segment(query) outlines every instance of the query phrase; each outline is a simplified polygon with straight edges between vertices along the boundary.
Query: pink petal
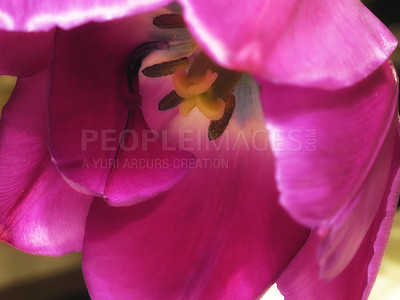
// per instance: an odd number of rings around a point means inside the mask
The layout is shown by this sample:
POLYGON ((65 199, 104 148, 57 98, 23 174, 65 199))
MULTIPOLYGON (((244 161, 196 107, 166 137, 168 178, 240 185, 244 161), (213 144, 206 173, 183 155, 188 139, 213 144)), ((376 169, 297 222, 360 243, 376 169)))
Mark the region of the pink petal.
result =
POLYGON ((388 172, 390 168, 390 160, 385 162, 387 158, 391 159, 392 155, 390 143, 393 139, 393 123, 397 118, 397 82, 390 63, 386 63, 381 68, 366 79, 353 87, 331 92, 325 91, 281 86, 264 83, 262 96, 267 123, 270 128, 270 142, 276 158, 276 175, 278 187, 281 193, 280 202, 295 219, 308 227, 317 228, 325 238, 319 254, 322 276, 330 278, 338 274, 346 265, 357 249, 379 206, 383 192, 388 182, 388 172), (341 254, 347 253, 347 258, 341 254))
POLYGON ((105 197, 114 205, 123 205, 135 203, 170 188, 174 184, 186 173, 186 168, 171 168, 174 159, 192 157, 187 152, 164 151, 161 143, 148 128, 140 111, 130 113, 124 104, 125 98, 129 96, 126 74, 130 55, 138 45, 149 40, 149 31, 144 23, 150 24, 154 13, 103 23, 93 23, 68 31, 57 30, 55 56, 52 64, 50 102, 50 130, 49 147, 58 169, 62 172, 73 187, 80 191, 105 197), (126 133, 124 143, 119 143, 124 132, 126 133))
MULTIPOLYGON (((399 174, 400 158, 398 154, 400 150, 400 141, 397 133, 395 145, 395 151, 392 162, 390 156, 382 157, 387 161, 391 162, 391 169, 388 183, 385 190, 376 215, 364 238, 360 247, 354 257, 346 268, 339 276, 332 280, 328 281, 318 278, 319 268, 315 255, 321 239, 316 232, 313 233, 303 248, 278 280, 278 287, 285 297, 285 299, 330 299, 334 300, 339 299, 367 299, 375 280, 388 238, 394 215, 399 194, 400 172, 399 174)), ((357 229, 350 234, 347 239, 352 240, 357 233, 357 229)), ((384 156, 386 154, 384 150, 381 154, 384 156)), ((356 220, 351 225, 357 225, 356 220)), ((362 205, 357 208, 362 210, 362 205)))
POLYGON ((46 96, 47 72, 43 71, 33 76, 19 79, 9 103, 5 106, 0 124, 0 229, 1 239, 24 251, 38 254, 53 255, 61 255, 67 252, 81 250, 86 218, 92 198, 81 194, 70 188, 64 181, 51 161, 47 148, 47 111, 46 96))
POLYGON ((333 89, 351 85, 367 76, 384 62, 396 47, 397 41, 386 27, 358 0, 338 0, 333 2, 329 0, 302 0, 292 1, 272 0, 234 1, 236 2, 207 0, 203 1, 189 0, 180 0, 184 8, 185 19, 198 42, 218 62, 225 67, 246 71, 276 83, 333 89))
MULTIPOLYGON (((321 266, 321 276, 329 279, 340 273, 353 257, 362 241, 375 217, 382 202, 386 203, 387 197, 393 182, 394 175, 397 171, 399 167, 396 156, 400 153, 400 147, 394 148, 394 143, 395 137, 396 126, 392 127, 368 175, 356 195, 353 201, 351 210, 353 210, 352 215, 345 214, 338 216, 332 229, 326 231, 322 228, 322 241, 317 253, 320 266, 321 266), (393 159, 396 159, 396 164, 391 163, 393 159), (392 176, 390 178, 390 172, 392 172, 392 176)), ((395 120, 396 124, 399 121, 395 120)))
POLYGON ((32 0, 14 0, 0 5, 0 29, 19 31, 41 31, 48 30, 57 26, 65 29, 69 29, 91 21, 104 21, 121 18, 125 16, 141 13, 159 8, 169 3, 171 0, 117 0, 96 0, 92 1, 78 0, 68 0, 60 1, 44 0, 40 1, 32 0))
POLYGON ((47 32, 34 33, 12 32, 0 31, 0 51, 1 55, 0 68, 0 74, 20 76, 28 76, 48 68, 49 62, 52 56, 54 45, 54 30, 47 32))
MULTIPOLYGON (((219 163, 225 162, 225 167, 220 168, 204 165, 191 169, 186 177, 170 190, 149 201, 124 209, 110 207, 100 200, 94 203, 88 221, 83 253, 83 269, 91 297, 98 299, 253 299, 274 282, 274 277, 290 259, 306 239, 309 232, 292 221, 276 201, 278 196, 275 186, 273 162, 270 151, 251 151, 246 147, 251 142, 250 135, 255 130, 262 130, 264 124, 256 119, 248 120, 244 128, 241 120, 232 121, 223 137, 231 142, 227 147, 223 146, 219 151, 196 151, 203 142, 202 129, 193 133, 200 138, 192 140, 199 163, 206 159, 219 163), (243 139, 232 148, 239 133, 243 139)), ((196 117, 194 112, 187 118, 174 120, 181 130, 190 133, 188 127, 196 117)), ((181 160, 180 164, 188 162, 181 160)))
MULTIPOLYGON (((254 0, 250 5, 246 2, 239 2, 232 5, 225 2, 180 0, 184 7, 186 21, 199 42, 218 62, 224 66, 249 72, 277 83, 326 88, 333 89, 351 85, 364 78, 386 60, 398 43, 391 33, 357 0, 340 0, 333 4, 327 0, 300 1, 254 0)), ((92 21, 104 21, 129 16, 158 8, 168 4, 169 0, 133 1, 116 1, 110 0, 52 2, 50 6, 48 1, 20 1, 9 2, 0 9, 0 28, 11 30, 33 31, 48 30, 57 26, 67 29, 92 21)))
MULTIPOLYGON (((375 282, 377 275, 384 253, 389 237, 396 211, 396 206, 398 206, 398 202, 400 191, 400 173, 399 169, 400 163, 400 138, 399 140, 400 128, 398 124, 394 148, 394 154, 391 172, 389 176, 389 183, 392 182, 392 186, 389 185, 385 192, 385 196, 387 200, 386 209, 385 211, 378 210, 375 220, 378 220, 378 225, 371 225, 374 226, 379 226, 378 231, 374 245, 374 253, 368 267, 368 278, 367 285, 364 291, 363 299, 367 299, 375 282)), ((383 200, 382 206, 385 202, 383 200)))

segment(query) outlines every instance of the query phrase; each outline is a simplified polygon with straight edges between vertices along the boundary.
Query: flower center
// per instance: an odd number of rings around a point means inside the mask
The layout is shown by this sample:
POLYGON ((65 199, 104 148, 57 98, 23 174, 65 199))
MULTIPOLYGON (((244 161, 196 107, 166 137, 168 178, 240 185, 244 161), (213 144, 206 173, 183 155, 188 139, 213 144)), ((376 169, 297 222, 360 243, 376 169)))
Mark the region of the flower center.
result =
MULTIPOLYGON (((128 71, 128 81, 130 93, 134 95, 139 101, 134 101, 141 104, 141 97, 139 91, 138 73, 144 58, 154 50, 166 50, 165 58, 171 55, 181 58, 166 61, 143 68, 142 73, 148 77, 160 77, 172 75, 172 82, 174 89, 159 101, 159 110, 164 111, 179 106, 179 112, 187 117, 195 107, 210 121, 208 136, 211 141, 222 135, 228 125, 235 108, 235 96, 231 93, 244 73, 226 69, 216 64, 203 52, 199 50, 191 37, 190 40, 178 41, 147 42, 139 46, 133 53, 130 60, 128 71)), ((182 16, 178 14, 163 14, 154 18, 153 23, 161 32, 168 32, 166 36, 181 36, 170 32, 187 31, 182 16)))
MULTIPOLYGON (((160 101, 159 106, 159 110, 165 110, 173 108, 179 105, 179 110, 182 115, 187 116, 196 107, 206 117, 211 120, 209 128, 209 139, 212 140, 217 138, 222 135, 228 125, 235 108, 235 98, 232 92, 234 88, 244 73, 242 73, 226 69, 214 63, 204 52, 200 52, 195 58, 187 71, 183 70, 187 67, 183 66, 173 72, 172 81, 175 90, 171 92, 160 101)), ((158 67, 152 66, 147 68, 143 71, 146 75, 149 69, 153 68, 157 69, 158 67)), ((165 69, 164 74, 171 74, 171 71, 165 69)))
POLYGON ((201 52, 197 56, 187 72, 181 69, 175 72, 172 77, 172 80, 176 94, 184 99, 180 105, 179 110, 186 117, 192 110, 195 106, 205 116, 209 119, 214 121, 219 120, 223 117, 225 108, 230 108, 225 105, 224 97, 231 93, 234 87, 243 74, 238 72, 227 70, 215 64, 208 56, 201 52))
POLYGON ((177 95, 183 98, 183 102, 180 104, 179 109, 180 113, 186 116, 190 113, 195 106, 208 118, 212 120, 217 120, 222 117, 225 106, 224 101, 220 98, 214 99, 208 95, 210 88, 217 78, 218 74, 214 73, 210 70, 207 70, 203 77, 194 78, 190 78, 185 70, 178 70, 173 74, 172 81, 177 95))

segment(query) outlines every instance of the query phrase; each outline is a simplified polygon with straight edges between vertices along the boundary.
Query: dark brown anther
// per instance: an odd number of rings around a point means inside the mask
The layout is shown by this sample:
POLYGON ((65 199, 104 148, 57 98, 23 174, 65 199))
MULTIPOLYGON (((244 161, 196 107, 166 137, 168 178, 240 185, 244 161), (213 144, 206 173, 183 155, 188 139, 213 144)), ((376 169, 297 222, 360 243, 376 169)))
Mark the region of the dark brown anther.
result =
POLYGON ((154 41, 149 41, 151 42, 146 42, 142 44, 135 48, 130 57, 128 62, 127 75, 127 80, 129 91, 130 93, 135 95, 141 98, 139 87, 139 80, 138 73, 141 67, 143 61, 152 51, 157 50, 165 50, 169 48, 168 43, 164 42, 154 41))
POLYGON ((186 28, 186 24, 184 22, 183 16, 180 14, 163 14, 158 16, 153 19, 153 24, 159 28, 164 29, 173 29, 186 28))
POLYGON ((211 121, 209 127, 208 134, 209 140, 214 140, 218 138, 223 134, 227 127, 234 111, 236 102, 235 97, 232 93, 230 93, 223 97, 225 104, 225 106, 224 113, 221 119, 215 121, 211 121))
POLYGON ((164 111, 170 109, 171 109, 179 105, 184 99, 181 97, 173 90, 162 99, 159 103, 158 107, 160 111, 164 111))
POLYGON ((179 59, 165 62, 153 65, 146 68, 142 71, 143 74, 148 77, 161 77, 171 75, 176 71, 180 69, 184 69, 190 65, 191 63, 190 59, 186 57, 184 57, 179 59))

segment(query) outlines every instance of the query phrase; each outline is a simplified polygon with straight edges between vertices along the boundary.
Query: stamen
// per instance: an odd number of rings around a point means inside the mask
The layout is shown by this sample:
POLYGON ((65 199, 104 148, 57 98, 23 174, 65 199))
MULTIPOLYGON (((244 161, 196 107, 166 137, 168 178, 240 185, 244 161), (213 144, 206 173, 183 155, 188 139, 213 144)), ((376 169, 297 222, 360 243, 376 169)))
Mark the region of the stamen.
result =
POLYGON ((127 75, 127 79, 129 91, 132 94, 141 101, 142 97, 139 90, 139 80, 138 73, 141 67, 143 61, 152 51, 157 50, 165 50, 169 47, 167 42, 150 41, 152 42, 146 42, 138 46, 132 53, 130 57, 128 62, 127 75))
POLYGON ((153 19, 153 24, 159 28, 164 29, 171 29, 186 28, 186 24, 184 23, 184 19, 182 15, 180 14, 163 14, 158 16, 153 19))
POLYGON ((179 59, 165 62, 153 65, 146 68, 142 71, 143 74, 148 77, 161 77, 171 75, 178 70, 183 69, 184 69, 189 66, 191 62, 189 58, 185 57, 179 59))
POLYGON ((158 107, 160 111, 164 111, 170 109, 171 109, 181 104, 184 99, 181 97, 173 90, 162 99, 159 103, 158 107))
POLYGON ((225 102, 225 109, 222 118, 216 121, 211 121, 209 126, 208 135, 208 136, 210 140, 214 140, 220 137, 226 129, 228 125, 234 111, 236 102, 235 97, 232 93, 228 93, 223 99, 225 102))

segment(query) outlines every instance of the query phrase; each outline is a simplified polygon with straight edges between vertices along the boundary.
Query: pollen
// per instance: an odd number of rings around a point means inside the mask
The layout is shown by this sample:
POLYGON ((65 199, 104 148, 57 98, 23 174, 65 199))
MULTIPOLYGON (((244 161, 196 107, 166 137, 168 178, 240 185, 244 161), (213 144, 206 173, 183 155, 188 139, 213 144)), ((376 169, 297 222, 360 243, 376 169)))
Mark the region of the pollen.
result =
POLYGON ((212 97, 209 91, 218 77, 218 73, 207 70, 203 76, 190 77, 185 70, 177 70, 172 77, 172 81, 176 94, 180 96, 183 100, 179 108, 180 113, 186 116, 191 112, 194 107, 197 107, 200 112, 211 120, 217 120, 222 118, 225 107, 225 102, 219 98, 212 97))

